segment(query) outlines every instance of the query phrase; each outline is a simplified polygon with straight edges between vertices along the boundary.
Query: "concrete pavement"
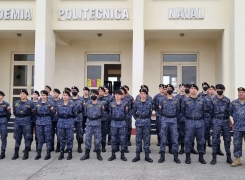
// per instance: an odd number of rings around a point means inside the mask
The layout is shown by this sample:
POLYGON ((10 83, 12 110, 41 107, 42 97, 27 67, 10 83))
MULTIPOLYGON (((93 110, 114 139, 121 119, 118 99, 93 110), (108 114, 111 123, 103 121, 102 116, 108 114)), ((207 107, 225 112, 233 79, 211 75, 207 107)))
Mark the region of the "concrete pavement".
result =
MULTIPOLYGON (((94 152, 90 152, 90 159, 85 161, 80 161, 80 159, 84 154, 84 144, 82 145, 83 153, 80 154, 76 152, 77 146, 76 142, 74 140, 73 159, 69 161, 66 160, 67 154, 65 154, 65 159, 59 161, 58 159, 59 153, 52 152, 51 154, 52 158, 47 161, 43 160, 46 154, 46 146, 44 146, 42 154, 42 159, 38 160, 34 160, 36 154, 34 144, 32 146, 32 151, 30 152, 28 160, 22 160, 24 146, 22 141, 22 144, 20 154, 20 158, 16 160, 11 159, 14 152, 14 145, 13 134, 9 132, 6 158, 0 161, 0 180, 13 180, 11 179, 20 180, 28 179, 35 180, 45 180, 50 179, 54 180, 73 179, 107 179, 125 179, 129 180, 134 179, 174 179, 183 180, 187 179, 190 180, 194 179, 203 180, 207 179, 224 180, 245 180, 245 165, 239 167, 233 168, 228 164, 226 162, 226 156, 218 156, 217 159, 218 163, 214 166, 209 164, 212 158, 211 152, 211 148, 207 147, 207 152, 204 157, 208 164, 203 165, 198 162, 198 155, 191 155, 192 162, 191 166, 184 163, 185 159, 185 155, 180 155, 181 164, 177 164, 173 162, 173 155, 166 153, 166 161, 161 164, 157 162, 160 156, 158 153, 159 149, 156 145, 156 136, 153 135, 151 141, 151 152, 150 157, 155 161, 152 163, 144 162, 144 153, 141 153, 141 160, 133 164, 132 160, 135 156, 135 136, 132 137, 132 145, 129 149, 130 153, 125 155, 128 161, 124 162, 120 159, 120 152, 116 154, 117 159, 111 162, 107 161, 111 154, 109 145, 106 147, 107 151, 106 153, 102 153, 103 161, 98 161, 94 152)), ((245 145, 243 145, 243 149, 245 150, 245 145)), ((231 149, 233 152, 233 144, 231 149)), ((222 147, 223 153, 225 149, 222 147)), ((234 161, 233 154, 232 157, 234 161)))

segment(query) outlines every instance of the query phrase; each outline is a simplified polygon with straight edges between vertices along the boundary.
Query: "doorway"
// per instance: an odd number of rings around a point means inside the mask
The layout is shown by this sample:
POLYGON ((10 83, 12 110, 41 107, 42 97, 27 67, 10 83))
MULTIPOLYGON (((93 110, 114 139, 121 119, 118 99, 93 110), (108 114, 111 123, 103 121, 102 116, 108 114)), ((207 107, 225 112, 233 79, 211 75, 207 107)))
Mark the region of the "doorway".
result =
POLYGON ((104 85, 108 87, 110 91, 110 93, 112 93, 116 90, 118 90, 121 86, 121 64, 104 64, 104 85))

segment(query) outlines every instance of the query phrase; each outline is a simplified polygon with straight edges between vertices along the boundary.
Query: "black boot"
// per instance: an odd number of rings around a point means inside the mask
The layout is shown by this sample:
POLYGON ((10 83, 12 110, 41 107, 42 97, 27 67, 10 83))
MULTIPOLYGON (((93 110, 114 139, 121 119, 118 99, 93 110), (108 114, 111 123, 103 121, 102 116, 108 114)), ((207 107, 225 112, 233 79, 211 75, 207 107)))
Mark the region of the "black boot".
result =
POLYGON ((199 162, 202 164, 206 164, 206 162, 203 157, 204 153, 199 153, 199 162))
POLYGON ((29 158, 29 151, 30 147, 26 147, 25 150, 24 156, 23 156, 22 160, 25 160, 29 158))
POLYGON ((82 147, 81 149, 82 142, 80 140, 78 143, 78 147, 77 151, 78 153, 82 153, 82 147))
POLYGON ((112 136, 108 135, 108 140, 107 145, 111 145, 111 137, 112 136))
POLYGON ((119 146, 118 144, 116 147, 116 152, 119 152, 120 151, 119 146))
POLYGON ((36 155, 35 160, 39 160, 41 157, 41 149, 38 149, 37 152, 37 157, 36 155))
POLYGON ((85 151, 85 155, 84 156, 79 159, 81 160, 85 160, 90 158, 90 149, 86 149, 85 151))
POLYGON ((200 154, 195 150, 194 145, 196 144, 192 143, 192 147, 191 152, 193 154, 200 154))
POLYGON ((233 162, 231 158, 231 154, 229 152, 227 155, 227 161, 226 162, 230 164, 234 163, 233 162))
POLYGON ((152 163, 154 161, 149 157, 149 153, 145 153, 145 161, 152 163))
POLYGON ((216 154, 213 154, 213 158, 211 162, 210 163, 211 165, 215 165, 217 161, 216 155, 217 156, 216 154))
POLYGON ((5 157, 5 150, 2 150, 1 152, 0 159, 4 159, 5 157))
POLYGON ((52 152, 56 149, 54 149, 54 145, 52 145, 50 151, 51 152, 52 152))
POLYGON ((121 151, 121 160, 126 161, 128 160, 126 158, 123 151, 121 151))
POLYGON ((136 152, 136 156, 132 161, 132 162, 136 162, 140 160, 140 152, 136 152))
POLYGON ((206 144, 204 144, 204 156, 206 153, 206 144))
MULTIPOLYGON (((29 146, 28 151, 31 151, 31 147, 30 148, 29 146)), ((21 152, 25 153, 25 149, 21 152)))
POLYGON ((128 146, 131 146, 131 135, 128 135, 128 146))
POLYGON ((38 144, 36 140, 36 153, 38 150, 38 144))
POLYGON ((67 160, 71 160, 72 158, 72 149, 68 149, 68 153, 67 160))
POLYGON ((157 135, 158 143, 157 141, 157 146, 160 146, 160 137, 161 136, 157 135))
POLYGON ((158 159, 158 163, 163 163, 165 160, 165 152, 163 151, 161 151, 161 155, 159 161, 158 159))
POLYGON ((220 143, 217 148, 217 154, 221 156, 224 156, 224 154, 221 150, 220 145, 220 143))
POLYGON ((58 159, 58 160, 62 160, 64 157, 64 149, 63 147, 60 151, 60 155, 58 159))
POLYGON ((169 153, 172 154, 173 154, 172 149, 172 144, 169 143, 169 153))
POLYGON ((191 162, 190 153, 186 153, 186 159, 185 163, 187 164, 191 164, 191 162))
POLYGON ((97 151, 97 158, 100 162, 101 161, 104 159, 101 157, 101 153, 100 149, 98 150, 97 151))
POLYGON ((209 138, 207 142, 207 145, 210 147, 212 147, 211 140, 211 138, 209 138))
POLYGON ((45 160, 49 160, 51 157, 51 151, 49 150, 47 150, 47 153, 44 159, 45 160))
POLYGON ((113 150, 112 155, 108 160, 108 161, 112 161, 117 158, 116 157, 116 156, 114 151, 113 150))
POLYGON ((177 152, 175 153, 174 154, 174 162, 176 162, 178 164, 182 163, 181 162, 178 158, 178 152, 177 152))
POLYGON ((185 152, 184 147, 184 143, 181 143, 181 148, 179 152, 179 154, 184 154, 185 152))
POLYGON ((55 152, 57 153, 60 152, 60 143, 58 141, 55 152))
POLYGON ((12 160, 17 160, 15 159, 19 158, 19 147, 15 147, 15 152, 13 158, 12 156, 12 160))
POLYGON ((105 150, 106 143, 104 142, 102 142, 102 152, 106 152, 106 148, 105 150))
POLYGON ((129 153, 128 147, 126 147, 124 153, 129 153))

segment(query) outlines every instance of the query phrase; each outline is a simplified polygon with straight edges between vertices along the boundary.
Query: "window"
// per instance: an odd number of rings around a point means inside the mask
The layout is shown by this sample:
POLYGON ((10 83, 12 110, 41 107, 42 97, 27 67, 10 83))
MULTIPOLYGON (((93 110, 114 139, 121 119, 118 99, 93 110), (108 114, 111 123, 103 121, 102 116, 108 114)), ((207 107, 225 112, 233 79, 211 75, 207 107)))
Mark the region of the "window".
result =
POLYGON ((107 53, 97 53, 99 54, 94 53, 90 53, 86 54, 86 58, 87 58, 85 62, 86 62, 85 66, 86 66, 85 78, 86 86, 90 87, 91 89, 95 89, 100 86, 104 85, 104 81, 108 81, 107 76, 106 76, 108 73, 108 68, 105 68, 106 65, 120 65, 121 63, 121 54, 119 53, 111 53, 105 52, 107 53))
POLYGON ((97 87, 101 86, 101 66, 87 66, 87 86, 90 87, 97 87))
POLYGON ((163 72, 162 83, 165 84, 172 84, 176 89, 174 93, 176 94, 177 92, 178 86, 180 83, 189 84, 193 83, 197 84, 198 64, 198 54, 163 54, 163 72))
MULTIPOLYGON (((35 57, 34 54, 22 54, 18 53, 13 55, 12 66, 12 72, 11 90, 10 94, 12 95, 11 100, 11 104, 12 104, 17 100, 19 99, 20 90, 23 89, 28 91, 30 95, 34 87, 34 61, 35 57)), ((29 94, 28 100, 29 99, 31 99, 29 94)))
POLYGON ((118 54, 88 54, 87 57, 87 61, 118 61, 119 63, 120 59, 120 55, 118 54))
POLYGON ((166 62, 197 62, 197 54, 164 54, 163 57, 163 61, 166 62))

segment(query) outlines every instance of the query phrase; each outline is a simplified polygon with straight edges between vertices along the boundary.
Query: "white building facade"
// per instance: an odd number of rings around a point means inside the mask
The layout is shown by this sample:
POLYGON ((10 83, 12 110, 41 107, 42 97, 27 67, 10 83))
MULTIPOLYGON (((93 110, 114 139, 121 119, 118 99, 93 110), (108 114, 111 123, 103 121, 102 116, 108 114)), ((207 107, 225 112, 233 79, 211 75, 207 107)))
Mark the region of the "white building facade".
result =
POLYGON ((195 83, 200 86, 203 81, 213 85, 223 83, 226 87, 226 95, 232 99, 237 97, 237 88, 245 85, 244 79, 245 55, 244 45, 245 41, 245 24, 243 19, 245 15, 245 1, 237 0, 115 0, 0 0, 0 90, 4 91, 6 95, 5 100, 11 103, 18 98, 20 89, 34 90, 42 90, 47 85, 62 90, 66 87, 76 86, 81 89, 86 86, 92 89, 104 84, 104 81, 111 81, 113 86, 126 85, 130 86, 130 93, 135 97, 138 93, 140 85, 144 84, 148 85, 151 97, 158 93, 158 84, 163 83, 173 83, 176 87, 181 83, 195 83))

